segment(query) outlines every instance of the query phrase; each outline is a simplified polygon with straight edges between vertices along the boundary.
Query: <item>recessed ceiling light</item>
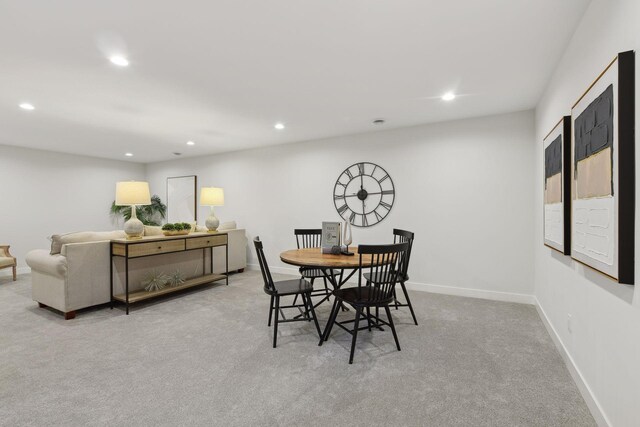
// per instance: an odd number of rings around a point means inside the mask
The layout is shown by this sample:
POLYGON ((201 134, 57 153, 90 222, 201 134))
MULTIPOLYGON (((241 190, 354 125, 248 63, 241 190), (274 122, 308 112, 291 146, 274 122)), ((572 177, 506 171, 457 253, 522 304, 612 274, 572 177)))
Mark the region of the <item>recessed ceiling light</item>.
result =
POLYGON ((32 104, 28 103, 23 103, 19 104, 19 107, 25 110, 34 110, 35 108, 32 104))
POLYGON ((195 142, 193 141, 188 141, 186 144, 190 146, 196 145, 195 144, 195 142))
POLYGON ((283 130, 285 127, 286 126, 282 123, 276 123, 274 126, 275 129, 279 130, 283 130))
POLYGON ((383 119, 376 119, 371 122, 375 125, 381 125, 385 123, 385 120, 383 119))
POLYGON ((442 100, 446 101, 450 101, 454 99, 455 99, 456 95, 452 92, 447 92, 442 96, 442 100))
POLYGON ((112 56, 108 59, 114 64, 121 67, 127 67, 129 64, 129 62, 125 57, 121 56, 112 56))
POLYGON ((130 157, 134 156, 132 155, 134 154, 127 152, 129 153, 125 153, 125 156, 130 157))

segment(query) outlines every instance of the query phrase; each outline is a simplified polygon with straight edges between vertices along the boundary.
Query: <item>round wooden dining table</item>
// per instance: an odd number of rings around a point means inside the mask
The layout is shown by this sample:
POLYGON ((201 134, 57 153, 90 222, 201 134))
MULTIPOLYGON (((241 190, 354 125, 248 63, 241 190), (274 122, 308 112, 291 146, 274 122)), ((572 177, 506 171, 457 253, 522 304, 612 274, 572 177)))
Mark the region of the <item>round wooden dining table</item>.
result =
MULTIPOLYGON (((312 248, 304 248, 285 251, 280 254, 281 261, 288 264, 308 268, 315 268, 321 270, 326 279, 330 282, 334 289, 338 289, 350 279, 360 268, 360 258, 357 247, 349 247, 349 251, 355 254, 351 256, 348 255, 324 254, 319 246, 312 248), (345 275, 347 270, 351 271, 345 275)), ((370 265, 372 261, 372 255, 365 253, 362 257, 362 265, 370 265)), ((328 299, 328 295, 315 305, 316 307, 328 299)))
POLYGON ((357 247, 349 247, 349 251, 355 255, 333 254, 322 253, 321 247, 314 248, 305 248, 289 250, 281 253, 280 258, 282 262, 292 265, 309 268, 316 268, 321 270, 325 276, 332 284, 336 289, 341 287, 345 283, 359 270, 361 261, 363 266, 371 265, 372 261, 372 254, 364 254, 360 260, 357 247), (339 279, 336 279, 336 274, 332 274, 335 270, 339 271, 339 279), (352 270, 350 273, 345 276, 345 270, 352 270))
MULTIPOLYGON (((281 253, 280 258, 285 263, 302 267, 309 267, 323 269, 339 269, 339 270, 359 268, 360 259, 357 247, 350 247, 349 251, 355 254, 352 256, 345 255, 323 254, 321 248, 305 248, 289 250, 281 253)), ((362 259, 363 265, 371 264, 371 254, 365 254, 362 259)))

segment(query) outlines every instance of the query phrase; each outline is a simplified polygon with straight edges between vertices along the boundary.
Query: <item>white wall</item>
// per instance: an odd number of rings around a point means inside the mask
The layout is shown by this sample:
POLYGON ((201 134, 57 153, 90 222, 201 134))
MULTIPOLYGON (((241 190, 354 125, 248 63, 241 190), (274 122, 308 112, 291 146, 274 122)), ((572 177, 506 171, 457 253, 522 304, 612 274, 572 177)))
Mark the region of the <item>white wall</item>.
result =
MULTIPOLYGON (((616 284, 603 276, 543 246, 542 233, 542 211, 543 173, 542 138, 562 116, 570 114, 571 106, 618 52, 640 47, 640 0, 594 0, 585 14, 536 110, 536 126, 535 239, 535 294, 540 305, 591 392, 608 422, 614 426, 637 426, 640 419, 640 286, 633 287, 616 284), (568 327, 568 315, 572 316, 572 333, 568 327)), ((636 53, 636 100, 640 99, 640 57, 636 53)), ((640 273, 640 229, 636 234, 636 278, 640 273)), ((640 110, 636 101, 636 127, 640 125, 640 110)), ((636 164, 640 172, 640 149, 636 148, 636 164)), ((640 192, 640 173, 636 172, 636 187, 640 192)), ((640 217, 640 208, 636 207, 636 225, 640 217)))
MULTIPOLYGON (((27 251, 37 248, 48 248, 50 244, 47 235, 86 230, 107 230, 117 228, 112 222, 108 212, 115 195, 115 183, 121 180, 144 179, 145 167, 141 164, 108 160, 0 145, 0 243, 10 244, 12 254, 18 258, 19 268, 27 267, 24 261, 27 251)), ((7 274, 7 270, 1 270, 0 274, 7 274)))
MULTIPOLYGON (((417 232, 410 274, 414 282, 519 294, 532 294, 533 201, 528 189, 533 188, 533 112, 521 112, 512 114, 341 137, 199 158, 184 159, 147 165, 147 175, 153 192, 164 195, 167 177, 197 174, 199 186, 222 186, 225 190, 226 206, 215 209, 221 221, 234 220, 247 229, 249 238, 261 235, 271 265, 284 267, 277 256, 281 251, 295 247, 293 228, 320 227, 322 220, 339 220, 332 198, 335 181, 344 168, 359 161, 373 162, 383 166, 394 180, 397 197, 392 211, 383 222, 369 229, 354 228, 354 243, 390 242, 392 228, 404 228, 417 232)), ((209 208, 199 208, 199 223, 203 223, 209 208)), ((253 263, 254 255, 251 248, 249 262, 253 263)))

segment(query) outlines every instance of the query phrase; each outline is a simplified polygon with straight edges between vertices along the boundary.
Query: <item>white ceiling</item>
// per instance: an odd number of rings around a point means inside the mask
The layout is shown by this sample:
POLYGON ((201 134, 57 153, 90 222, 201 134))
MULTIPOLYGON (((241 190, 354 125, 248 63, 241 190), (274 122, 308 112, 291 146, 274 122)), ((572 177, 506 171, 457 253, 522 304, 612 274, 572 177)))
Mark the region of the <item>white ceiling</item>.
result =
POLYGON ((0 144, 29 147, 146 163, 174 158, 173 151, 190 156, 378 130, 370 121, 377 118, 387 119, 384 129, 533 108, 590 0, 256 0, 174 1, 0 0, 0 144), (122 53, 132 62, 128 68, 119 68, 108 62, 107 55, 122 53), (462 96, 447 104, 438 97, 451 89, 462 96), (31 102, 37 109, 29 112, 17 108, 20 102, 31 102), (272 127, 278 120, 286 124, 286 129, 278 132, 272 127), (134 152, 134 157, 124 158, 124 152, 134 152), (188 139, 197 143, 187 148, 188 139))

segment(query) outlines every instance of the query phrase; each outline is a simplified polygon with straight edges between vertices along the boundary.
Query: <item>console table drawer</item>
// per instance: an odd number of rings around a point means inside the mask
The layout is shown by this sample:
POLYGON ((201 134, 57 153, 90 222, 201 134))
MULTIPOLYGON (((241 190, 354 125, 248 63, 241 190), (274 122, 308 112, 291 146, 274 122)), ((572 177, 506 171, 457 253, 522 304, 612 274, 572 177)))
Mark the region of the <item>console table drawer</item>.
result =
POLYGON ((129 258, 139 257, 158 254, 180 251, 185 251, 185 241, 181 239, 179 240, 174 240, 151 242, 149 243, 133 244, 129 246, 129 258))
POLYGON ((186 244, 186 250, 195 249, 208 247, 219 246, 227 244, 227 234, 223 235, 215 235, 203 237, 187 239, 186 244))

